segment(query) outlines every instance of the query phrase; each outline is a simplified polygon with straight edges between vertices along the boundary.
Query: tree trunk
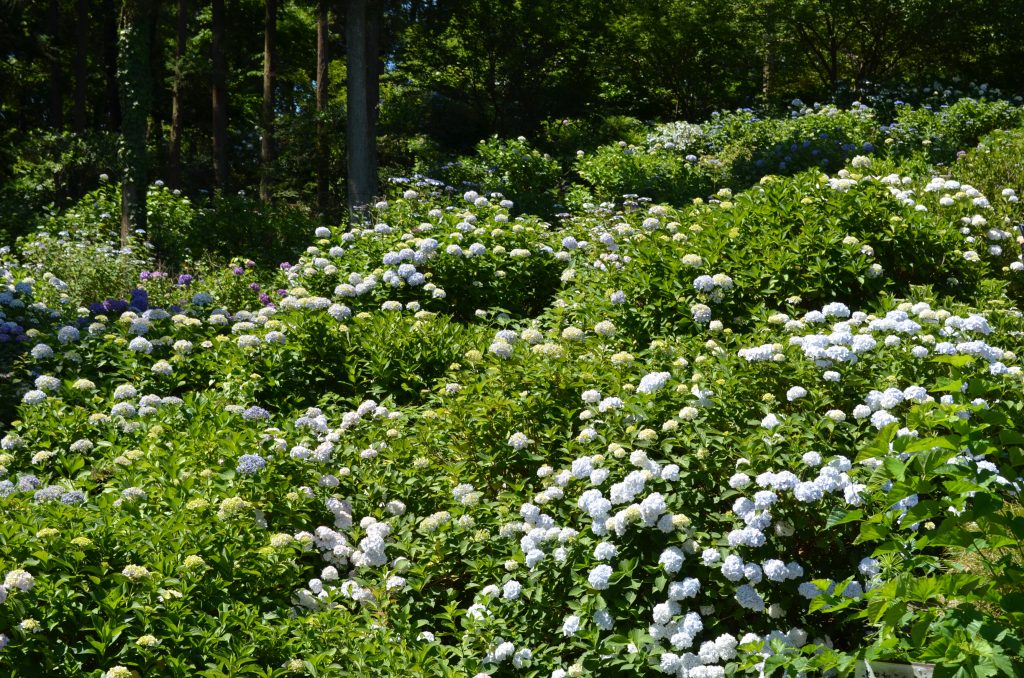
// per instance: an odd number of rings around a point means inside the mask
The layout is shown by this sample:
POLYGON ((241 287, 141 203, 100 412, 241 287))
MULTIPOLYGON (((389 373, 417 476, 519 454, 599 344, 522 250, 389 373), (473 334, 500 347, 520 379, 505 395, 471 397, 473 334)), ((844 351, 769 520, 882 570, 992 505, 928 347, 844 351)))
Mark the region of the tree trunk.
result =
POLYGON ((832 94, 836 93, 838 88, 839 74, 839 39, 836 26, 831 17, 826 17, 826 23, 829 39, 829 70, 830 90, 832 94))
POLYGON ((226 146, 227 124, 226 65, 224 45, 225 10, 224 0, 212 0, 212 143, 215 187, 221 191, 227 190, 228 172, 226 146))
POLYGON ((120 99, 122 111, 122 133, 119 145, 122 174, 121 244, 126 245, 130 231, 146 228, 146 209, 147 173, 146 139, 148 112, 150 108, 151 86, 150 63, 152 0, 123 0, 119 22, 118 69, 120 75, 120 99))
POLYGON ((276 56, 275 52, 277 11, 277 0, 265 0, 265 33, 262 112, 260 193, 261 202, 270 202, 271 166, 275 155, 274 140, 274 128, 275 116, 274 93, 276 74, 276 56))
POLYGON ((60 42, 60 9, 58 0, 50 0, 48 7, 47 20, 51 33, 48 53, 49 65, 49 120, 51 128, 60 131, 63 127, 63 83, 62 62, 59 48, 60 42))
POLYGON ((329 56, 328 51, 329 25, 329 14, 327 0, 318 0, 317 9, 317 60, 316 83, 317 88, 316 99, 317 118, 316 122, 317 186, 317 205, 321 215, 329 209, 330 164, 329 159, 329 149, 325 119, 328 103, 329 56))
POLYGON ((370 68, 367 62, 368 30, 368 0, 349 0, 346 25, 347 87, 348 204, 351 218, 355 219, 359 213, 365 213, 365 208, 372 200, 376 192, 376 169, 373 164, 374 155, 371 147, 375 144, 372 136, 370 91, 369 74, 370 68))
POLYGON ((105 33, 103 41, 106 83, 106 92, 105 101, 108 108, 108 127, 111 131, 118 130, 121 125, 121 113, 118 78, 118 32, 119 14, 114 0, 105 0, 103 5, 104 9, 104 27, 105 33))
POLYGON ((768 31, 765 31, 762 35, 763 56, 762 67, 762 99, 766 102, 770 101, 773 84, 772 78, 773 72, 773 58, 771 42, 768 31))
POLYGON ((369 0, 367 6, 367 42, 366 46, 367 60, 367 79, 368 133, 372 188, 371 195, 377 195, 377 177, 378 159, 376 141, 376 132, 379 115, 380 87, 380 78, 383 66, 380 56, 380 34, 383 6, 383 0, 369 0))
POLYGON ((172 101, 171 124, 169 135, 168 162, 168 179, 171 186, 175 188, 181 188, 181 146, 183 127, 183 104, 182 100, 184 83, 182 72, 182 62, 187 45, 188 16, 187 0, 178 0, 175 58, 174 63, 174 77, 172 87, 172 101))
POLYGON ((75 65, 75 94, 73 120, 74 131, 80 135, 85 133, 87 125, 87 103, 88 54, 90 25, 89 20, 89 0, 76 0, 76 35, 77 39, 75 65))

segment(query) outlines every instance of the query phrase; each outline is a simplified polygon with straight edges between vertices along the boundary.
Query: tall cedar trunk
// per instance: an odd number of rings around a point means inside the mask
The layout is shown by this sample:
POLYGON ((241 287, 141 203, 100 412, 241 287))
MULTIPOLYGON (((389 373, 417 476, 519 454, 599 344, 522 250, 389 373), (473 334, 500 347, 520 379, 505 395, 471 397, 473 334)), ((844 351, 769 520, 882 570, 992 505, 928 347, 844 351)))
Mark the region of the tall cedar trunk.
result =
POLYGON ((168 162, 168 178, 171 186, 177 188, 181 187, 181 146, 183 127, 183 104, 182 99, 184 82, 182 72, 182 62, 187 44, 188 15, 187 0, 178 0, 175 58, 174 63, 174 77, 172 85, 172 101, 171 124, 169 135, 168 162))
POLYGON ((105 34, 103 40, 106 89, 105 103, 108 108, 108 127, 111 131, 118 130, 121 124, 121 109, 119 97, 118 74, 118 28, 119 14, 114 0, 105 0, 103 5, 104 11, 104 28, 105 34))
POLYGON ((316 76, 317 90, 316 105, 317 109, 316 132, 316 142, 317 204, 319 212, 324 213, 329 209, 330 164, 329 159, 329 149, 325 119, 328 102, 329 57, 328 50, 329 26, 329 14, 327 0, 318 0, 317 11, 317 67, 316 76))
POLYGON ((225 0, 212 0, 212 143, 215 187, 222 191, 227 190, 228 172, 226 148, 227 120, 226 69, 224 46, 225 0))
POLYGON ((348 140, 349 208, 353 215, 371 202, 377 192, 377 158, 375 136, 380 71, 378 48, 382 3, 378 0, 350 0, 346 28, 347 66, 348 72, 347 94, 348 110, 348 140))
POLYGON ((371 133, 367 51, 367 0, 349 0, 346 24, 347 87, 348 204, 351 219, 360 218, 376 192, 371 133))
POLYGON ((277 0, 265 0, 265 31, 262 116, 260 191, 260 200, 267 203, 270 199, 271 167, 274 157, 274 126, 275 118, 274 91, 276 75, 275 52, 277 12, 277 0))
POLYGON ((90 25, 89 20, 89 0, 76 0, 76 33, 75 82, 75 93, 73 119, 74 131, 80 135, 85 133, 87 125, 87 102, 88 54, 90 25))
POLYGON ((59 52, 60 38, 60 9, 58 0, 50 0, 48 7, 47 20, 51 31, 48 57, 50 69, 49 78, 49 121, 52 128, 59 131, 63 128, 63 117, 62 60, 59 52))
POLYGON ((126 245, 130 230, 146 228, 146 210, 147 170, 146 143, 147 121, 151 95, 150 50, 153 8, 151 0, 123 0, 119 24, 118 66, 122 123, 119 156, 122 172, 121 243, 126 245))

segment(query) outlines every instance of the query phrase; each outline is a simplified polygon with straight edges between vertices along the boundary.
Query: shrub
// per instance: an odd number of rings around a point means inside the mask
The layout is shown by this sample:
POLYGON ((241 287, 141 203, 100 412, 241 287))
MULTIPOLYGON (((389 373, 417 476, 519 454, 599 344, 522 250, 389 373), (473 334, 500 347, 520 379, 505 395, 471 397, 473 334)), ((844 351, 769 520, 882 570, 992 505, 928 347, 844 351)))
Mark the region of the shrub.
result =
POLYGON ((496 192, 513 201, 517 213, 551 215, 555 201, 556 192, 561 182, 562 169, 556 160, 532 147, 524 137, 513 139, 500 139, 496 136, 478 143, 475 155, 461 157, 434 172, 428 169, 425 173, 434 175, 460 190, 470 188, 487 193, 496 192))
POLYGON ((922 151, 931 162, 948 163, 955 159, 958 152, 968 150, 986 133, 996 129, 1016 126, 1021 120, 1021 109, 1003 100, 990 101, 964 98, 951 105, 934 110, 929 106, 918 108, 899 106, 895 121, 884 131, 887 138, 886 143, 892 153, 904 155, 922 151))
MULTIPOLYGON (((1024 321, 1012 295, 1024 265, 1009 241, 1013 204, 936 172, 919 154, 910 162, 860 156, 831 176, 814 169, 673 207, 634 196, 569 215, 556 227, 486 197, 415 178, 350 229, 317 227, 296 259, 281 267, 188 262, 189 277, 141 276, 134 297, 83 310, 43 303, 56 278, 50 271, 11 259, 0 275, 0 416, 0 509, 4 547, 0 559, 0 669, 5 675, 74 674, 245 675, 704 675, 849 672, 858 659, 935 660, 939 673, 1022 673, 1019 535, 1024 321)), ((64 219, 100 242, 111 234, 89 205, 64 219)))

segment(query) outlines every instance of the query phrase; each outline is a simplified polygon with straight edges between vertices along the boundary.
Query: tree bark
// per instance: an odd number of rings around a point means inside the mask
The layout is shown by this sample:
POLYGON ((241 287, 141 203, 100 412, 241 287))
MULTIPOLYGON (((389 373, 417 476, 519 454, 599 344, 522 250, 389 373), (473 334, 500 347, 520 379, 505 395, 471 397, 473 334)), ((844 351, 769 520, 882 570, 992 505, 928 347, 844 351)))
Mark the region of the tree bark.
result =
POLYGON ((221 191, 227 190, 228 172, 226 146, 227 122, 226 65, 224 46, 225 8, 224 0, 212 0, 212 143, 215 187, 221 191))
POLYGON ((85 133, 87 125, 87 105, 88 91, 87 87, 88 69, 88 54, 90 25, 89 20, 89 0, 76 0, 76 29, 75 92, 73 121, 74 131, 80 135, 85 133))
POLYGON ((122 175, 121 244, 126 245, 131 230, 146 228, 147 157, 146 152, 147 121, 151 95, 150 50, 153 6, 151 0, 123 0, 119 23, 118 66, 122 115, 122 131, 119 147, 122 175))
POLYGON ((265 0, 265 32, 262 114, 260 192, 260 200, 268 203, 271 196, 271 166, 275 155, 274 134, 275 113, 274 94, 276 75, 276 44, 277 0, 265 0))
POLYGON ((181 188, 181 146, 183 127, 183 104, 182 100, 184 83, 182 71, 182 62, 187 45, 188 17, 187 0, 178 0, 177 13, 176 42, 174 66, 174 77, 172 87, 172 101, 171 124, 169 135, 168 162, 168 179, 171 186, 175 188, 181 188))
POLYGON ((317 9, 317 41, 316 102, 317 118, 316 122, 317 184, 317 205, 321 215, 329 209, 330 164, 329 159, 329 149, 325 119, 328 105, 329 67, 328 41, 329 37, 329 13, 327 0, 318 0, 317 9))
POLYGON ((349 0, 346 24, 347 90, 348 200, 350 218, 354 220, 365 213, 365 208, 372 200, 376 192, 376 169, 373 164, 371 111, 369 73, 370 69, 367 62, 368 30, 368 0, 349 0))

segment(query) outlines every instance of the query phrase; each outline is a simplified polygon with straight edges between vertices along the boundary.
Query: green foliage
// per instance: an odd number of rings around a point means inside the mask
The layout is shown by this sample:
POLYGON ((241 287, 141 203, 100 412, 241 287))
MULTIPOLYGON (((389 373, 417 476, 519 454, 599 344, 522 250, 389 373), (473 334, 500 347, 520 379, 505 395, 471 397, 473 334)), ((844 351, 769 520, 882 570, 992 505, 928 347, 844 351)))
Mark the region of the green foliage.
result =
MULTIPOLYGON (((769 125, 740 112, 703 126, 673 125, 633 144, 658 159, 737 151, 731 169, 772 153, 779 140, 828 133, 818 147, 850 162, 826 175, 803 152, 788 162, 813 166, 792 176, 768 174, 743 190, 721 189, 672 206, 636 197, 573 210, 556 224, 511 212, 499 199, 414 176, 351 228, 300 226, 303 246, 284 268, 236 258, 182 263, 189 277, 153 275, 155 255, 134 259, 114 247, 117 186, 108 183, 28 237, 2 267, 0 342, 0 576, 0 671, 7 675, 337 676, 414 675, 668 675, 700 660, 707 675, 849 672, 862 658, 935 662, 939 675, 1019 674, 1022 666, 1019 484, 1024 413, 1020 397, 1024 328, 1017 295, 1024 266, 1013 243, 1014 200, 937 174, 920 153, 905 161, 842 147, 875 129, 869 115, 820 112, 769 125), (89 293, 133 296, 80 310, 89 293)), ((185 254, 208 216, 166 188, 150 189, 152 237, 185 254)), ((970 154, 961 167, 998 186, 1016 146, 970 154)), ((495 142, 484 151, 514 167, 553 167, 529 149, 495 142)), ((217 205, 210 233, 257 212, 241 197, 217 205)), ((131 246, 148 252, 143 232, 131 246)))
POLYGON ((1022 121, 1020 108, 1002 100, 990 101, 964 98, 951 105, 933 111, 930 107, 914 108, 907 106, 898 106, 895 120, 886 133, 891 142, 885 141, 891 152, 904 155, 922 151, 931 162, 946 163, 951 162, 959 152, 965 151, 977 143, 981 137, 992 130, 1017 126, 1022 121))
POLYGON ((892 159, 920 158, 920 162, 949 162, 958 150, 971 146, 987 131, 1016 124, 1021 109, 1003 100, 990 102, 962 99, 936 113, 930 107, 914 108, 905 105, 897 108, 897 119, 890 126, 881 123, 870 108, 859 104, 847 110, 834 107, 794 108, 788 118, 760 117, 749 110, 716 114, 702 125, 679 122, 655 126, 643 142, 608 144, 580 158, 574 167, 577 173, 596 198, 609 201, 633 193, 677 205, 708 196, 717 188, 741 189, 769 174, 791 175, 812 168, 835 172, 854 156, 884 147, 892 159))
POLYGON ((595 119, 557 119, 547 120, 542 123, 539 144, 550 152, 564 165, 571 165, 579 151, 622 140, 634 143, 641 142, 645 128, 640 120, 627 116, 608 115, 595 119))
POLYGON ((471 188, 486 193, 499 193, 513 201, 517 212, 529 214, 551 215, 561 180, 562 170, 558 162, 545 153, 539 151, 528 144, 524 137, 513 139, 500 139, 496 136, 478 143, 474 155, 461 157, 435 171, 427 167, 419 168, 423 173, 436 177, 461 190, 471 188))
POLYGON ((317 222, 308 209, 292 206, 286 203, 266 205, 247 195, 239 195, 215 197, 211 204, 198 211, 193 219, 181 226, 180 241, 175 244, 178 257, 204 255, 223 261, 238 256, 256 261, 262 267, 272 267, 294 256, 302 248, 309 233, 317 222))
MULTIPOLYGON (((1018 160, 1024 155, 1024 129, 1016 128, 1008 130, 996 130, 982 137, 977 146, 971 149, 950 168, 955 177, 976 187, 986 195, 1008 198, 1003 192, 1009 188, 1014 194, 1024 186, 1024 170, 1018 160)), ((1018 211, 1011 214, 1019 220, 1018 211)))
POLYGON ((54 210, 65 208, 69 195, 78 195, 94 188, 101 173, 111 171, 115 164, 115 136, 98 132, 84 137, 70 133, 57 133, 38 131, 22 136, 12 130, 5 138, 4 143, 10 153, 11 161, 0 174, 0 232, 9 240, 31 232, 45 216, 48 208, 54 210))
POLYGON ((707 195, 724 182, 717 162, 712 161, 704 164, 688 161, 675 152, 661 150, 648 152, 634 146, 627 146, 623 143, 602 146, 593 154, 583 156, 576 164, 575 170, 582 179, 590 184, 602 199, 616 199, 628 194, 639 194, 659 202, 683 204, 696 197, 707 195))
MULTIPOLYGON (((1006 409, 992 409, 987 403, 1010 396, 997 381, 972 379, 965 395, 977 404, 958 409, 926 404, 916 406, 908 416, 917 435, 894 438, 890 427, 862 451, 858 460, 876 466, 869 485, 890 487, 883 501, 858 511, 859 543, 872 544, 879 568, 874 581, 861 602, 842 597, 839 586, 834 594, 815 599, 810 610, 854 615, 870 622, 875 631, 862 653, 868 659, 897 658, 938 664, 935 675, 1007 675, 1019 673, 1024 665, 1019 589, 1024 573, 1024 559, 1019 546, 1023 520, 1017 499, 1005 495, 1005 474, 1018 474, 1022 464, 1019 402, 1006 409)), ((943 391, 967 386, 976 359, 960 357, 949 359, 953 375, 943 391)))

